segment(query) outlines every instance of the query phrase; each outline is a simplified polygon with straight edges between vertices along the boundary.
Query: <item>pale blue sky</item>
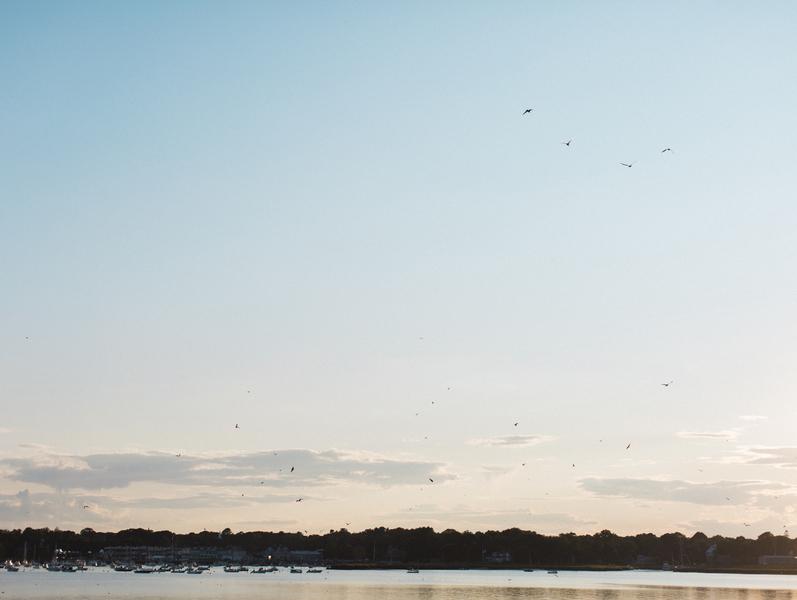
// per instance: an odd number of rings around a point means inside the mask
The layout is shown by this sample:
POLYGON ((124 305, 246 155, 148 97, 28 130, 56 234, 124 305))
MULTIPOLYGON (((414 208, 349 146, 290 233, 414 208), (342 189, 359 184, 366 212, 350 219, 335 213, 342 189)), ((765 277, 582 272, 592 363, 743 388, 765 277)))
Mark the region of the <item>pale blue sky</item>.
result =
POLYGON ((223 525, 330 528, 341 522, 472 527, 515 525, 541 530, 684 530, 710 520, 717 531, 738 533, 743 520, 771 529, 792 514, 791 502, 770 506, 768 492, 788 499, 797 479, 782 461, 756 462, 763 446, 788 454, 793 441, 797 232, 795 203, 797 8, 790 3, 695 2, 411 3, 389 6, 348 3, 6 2, 0 5, 0 182, 0 409, 0 526, 25 524, 204 527, 223 525), (92 471, 94 454, 123 453, 133 462, 158 452, 207 459, 286 450, 344 451, 349 459, 399 461, 414 478, 420 461, 438 475, 439 486, 364 483, 314 465, 325 485, 279 480, 272 492, 313 495, 318 502, 242 505, 239 490, 199 481, 177 485, 174 471, 97 490, 65 485, 70 468, 92 471), (731 506, 651 500, 640 488, 653 482, 765 487, 731 506), (541 436, 528 447, 494 445, 507 435, 541 436), (177 514, 157 502, 182 498, 193 509, 177 514), (91 514, 74 510, 83 494, 93 494, 91 514), (517 471, 522 460, 537 461, 533 473, 517 471))

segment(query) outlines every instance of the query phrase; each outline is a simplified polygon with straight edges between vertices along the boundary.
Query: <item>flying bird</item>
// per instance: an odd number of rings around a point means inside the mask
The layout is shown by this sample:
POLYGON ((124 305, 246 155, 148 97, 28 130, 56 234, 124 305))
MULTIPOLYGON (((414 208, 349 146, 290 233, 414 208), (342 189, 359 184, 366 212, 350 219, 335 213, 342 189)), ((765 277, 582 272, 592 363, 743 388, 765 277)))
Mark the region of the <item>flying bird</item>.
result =
POLYGON ((514 425, 516 427, 518 426, 519 422, 515 422, 514 425))
POLYGON ((660 152, 663 153, 668 152, 672 152, 672 149, 668 147, 666 148, 665 148, 660 152))
POLYGON ((183 455, 181 453, 177 453, 175 456, 179 458, 180 457, 183 455))
POLYGON ((561 143, 569 148, 573 140, 572 139, 568 139, 570 140, 564 141, 561 143))
POLYGON ((235 429, 239 429, 239 427, 240 429, 239 424, 236 423, 234 427, 235 429))
POLYGON ((626 450, 630 449, 631 445, 631 443, 630 443, 626 446, 626 450))
POLYGON ((618 164, 620 164, 625 167, 630 168, 636 163, 627 163, 621 162, 618 164))
POLYGON ((294 501, 298 503, 303 501, 303 498, 300 498, 294 501))
POLYGON ((525 115, 531 113, 533 110, 533 108, 528 108, 521 114, 525 115))
POLYGON ((295 467, 292 466, 290 470, 291 473, 294 472, 295 467))
POLYGON ((665 387, 669 387, 673 382, 673 380, 671 380, 668 382, 660 384, 665 387))
POLYGON ((84 509, 88 509, 91 507, 88 505, 83 505, 82 508, 84 509))
POLYGON ((434 483, 434 480, 431 478, 429 478, 429 481, 432 483, 434 483))
POLYGON ((746 527, 749 527, 752 526, 748 523, 744 523, 742 524, 746 527))

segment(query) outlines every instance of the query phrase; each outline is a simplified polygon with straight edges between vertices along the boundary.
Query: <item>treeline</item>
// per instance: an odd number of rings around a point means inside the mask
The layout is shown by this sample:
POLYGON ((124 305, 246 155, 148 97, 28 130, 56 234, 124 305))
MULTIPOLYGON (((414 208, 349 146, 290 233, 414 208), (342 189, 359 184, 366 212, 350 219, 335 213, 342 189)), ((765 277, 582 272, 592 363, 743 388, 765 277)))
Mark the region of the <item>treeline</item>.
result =
POLYGON ((0 530, 0 560, 21 560, 26 552, 28 560, 43 562, 51 560, 57 549, 88 558, 101 556, 100 551, 109 546, 212 547, 240 548, 263 560, 267 549, 286 548, 292 550, 323 550, 325 561, 332 563, 400 563, 450 565, 483 565, 508 553, 514 565, 653 565, 668 562, 675 565, 699 565, 712 564, 727 566, 756 564, 760 555, 795 554, 797 540, 766 532, 756 538, 708 536, 700 532, 688 537, 679 533, 670 533, 659 536, 648 533, 621 537, 607 530, 590 535, 562 534, 551 536, 514 528, 501 531, 461 532, 449 529, 438 533, 428 526, 414 529, 394 528, 376 528, 353 533, 343 529, 320 535, 306 535, 300 532, 204 532, 183 534, 145 529, 128 529, 117 532, 97 532, 88 528, 78 532, 48 529, 0 530))

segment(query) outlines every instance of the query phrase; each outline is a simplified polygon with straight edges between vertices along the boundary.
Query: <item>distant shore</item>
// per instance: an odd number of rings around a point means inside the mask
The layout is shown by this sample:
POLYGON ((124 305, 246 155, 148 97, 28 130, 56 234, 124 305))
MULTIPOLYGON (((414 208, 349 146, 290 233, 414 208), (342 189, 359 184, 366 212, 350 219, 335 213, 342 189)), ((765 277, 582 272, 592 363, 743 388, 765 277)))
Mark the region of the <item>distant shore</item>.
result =
MULTIPOLYGON (((329 564, 327 568, 333 570, 404 570, 408 569, 433 570, 518 570, 531 569, 535 571, 546 571, 550 570, 565 571, 611 572, 624 571, 663 571, 655 568, 644 568, 628 565, 571 565, 559 565, 555 564, 541 565, 505 564, 486 565, 482 564, 426 563, 388 563, 382 564, 353 562, 349 563, 329 564)), ((755 565, 724 567, 705 566, 674 567, 671 571, 679 573, 735 574, 793 575, 797 575, 797 569, 791 569, 780 566, 765 566, 755 565)))

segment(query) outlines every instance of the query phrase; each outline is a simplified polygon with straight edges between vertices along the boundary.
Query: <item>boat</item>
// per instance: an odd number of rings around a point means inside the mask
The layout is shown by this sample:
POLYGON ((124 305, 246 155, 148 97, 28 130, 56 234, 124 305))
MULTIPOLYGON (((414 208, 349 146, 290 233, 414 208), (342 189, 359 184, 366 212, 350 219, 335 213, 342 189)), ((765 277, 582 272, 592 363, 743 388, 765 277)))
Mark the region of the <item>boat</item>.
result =
POLYGON ((19 571, 19 567, 16 566, 11 564, 7 564, 5 567, 6 570, 10 572, 17 572, 19 571))
POLYGON ((419 572, 420 571, 416 568, 411 568, 406 571, 406 572, 410 574, 418 574, 419 572))
POLYGON ((171 570, 172 573, 185 573, 187 570, 187 568, 185 567, 173 567, 171 570))
POLYGON ((323 571, 323 569, 319 568, 311 568, 306 571, 308 573, 322 573, 323 571))
POLYGON ((60 565, 54 564, 47 564, 46 567, 47 571, 54 572, 60 572, 62 571, 62 567, 60 565))
MULTIPOLYGON (((123 564, 119 565, 115 565, 114 567, 114 571, 121 572, 130 572, 134 571, 135 567, 131 565, 123 564)), ((49 566, 47 570, 51 570, 49 566)))
POLYGON ((184 571, 188 574, 201 574, 204 572, 200 569, 194 568, 190 568, 186 571, 184 571))
POLYGON ((553 570, 548 570, 547 573, 550 574, 558 575, 558 570, 552 569, 553 570))
POLYGON ((526 568, 522 570, 525 572, 534 572, 534 569, 530 568, 526 568))
POLYGON ((295 574, 300 574, 303 572, 301 568, 291 567, 290 569, 290 573, 295 574))
POLYGON ((134 573, 143 574, 147 574, 155 572, 155 569, 150 567, 143 566, 134 570, 134 573))
POLYGON ((79 571, 78 570, 78 568, 74 565, 64 565, 60 568, 62 572, 67 572, 71 573, 79 571))
POLYGON ((223 570, 224 572, 229 573, 237 573, 241 572, 242 569, 239 567, 229 566, 225 566, 223 570))

